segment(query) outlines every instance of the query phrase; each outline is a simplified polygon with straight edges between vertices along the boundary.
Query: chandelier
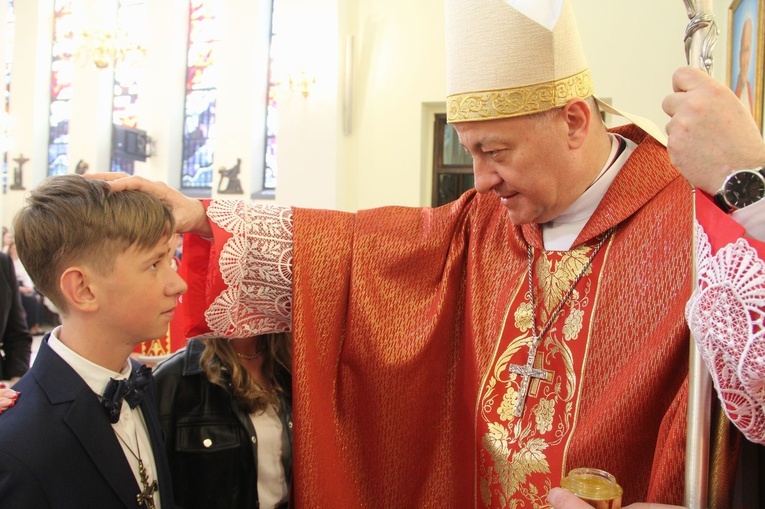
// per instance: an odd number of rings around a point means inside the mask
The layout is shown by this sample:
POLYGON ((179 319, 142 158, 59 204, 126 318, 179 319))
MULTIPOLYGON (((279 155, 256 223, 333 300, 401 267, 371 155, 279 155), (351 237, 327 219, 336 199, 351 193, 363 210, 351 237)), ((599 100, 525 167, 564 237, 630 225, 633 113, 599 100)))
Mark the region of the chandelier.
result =
POLYGON ((97 68, 102 69, 116 65, 119 61, 136 60, 145 55, 145 49, 139 44, 131 40, 125 31, 119 28, 109 30, 96 25, 96 28, 87 28, 82 30, 80 36, 80 42, 77 53, 93 63, 97 68))

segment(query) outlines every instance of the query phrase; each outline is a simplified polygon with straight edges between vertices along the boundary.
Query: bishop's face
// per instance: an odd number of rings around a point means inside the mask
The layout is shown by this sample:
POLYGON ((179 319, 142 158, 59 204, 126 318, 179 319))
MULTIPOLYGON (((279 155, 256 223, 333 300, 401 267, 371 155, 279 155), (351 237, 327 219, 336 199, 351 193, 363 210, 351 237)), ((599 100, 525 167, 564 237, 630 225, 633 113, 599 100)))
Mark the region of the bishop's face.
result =
POLYGON ((576 179, 573 170, 572 152, 567 139, 568 126, 561 116, 544 114, 493 120, 455 123, 454 126, 462 144, 473 158, 476 191, 483 194, 492 192, 499 196, 502 204, 508 211, 513 224, 544 223, 553 219, 565 210, 577 197, 572 181, 576 179))

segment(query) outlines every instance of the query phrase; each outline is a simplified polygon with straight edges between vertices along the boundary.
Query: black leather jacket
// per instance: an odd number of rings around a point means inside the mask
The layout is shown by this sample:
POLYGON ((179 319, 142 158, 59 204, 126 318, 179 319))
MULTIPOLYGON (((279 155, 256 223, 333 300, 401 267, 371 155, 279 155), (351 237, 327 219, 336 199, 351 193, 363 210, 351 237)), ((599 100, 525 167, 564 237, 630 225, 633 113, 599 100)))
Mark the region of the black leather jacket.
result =
MULTIPOLYGON (((166 449, 172 474, 176 505, 187 509, 230 509, 259 508, 257 489, 257 437, 249 415, 239 409, 230 393, 223 387, 210 383, 200 365, 200 360, 204 345, 199 340, 190 339, 186 348, 157 366, 154 372, 158 393, 161 426, 165 435, 166 449)), ((288 481, 291 476, 292 421, 291 404, 284 398, 280 413, 285 435, 284 468, 288 481)))

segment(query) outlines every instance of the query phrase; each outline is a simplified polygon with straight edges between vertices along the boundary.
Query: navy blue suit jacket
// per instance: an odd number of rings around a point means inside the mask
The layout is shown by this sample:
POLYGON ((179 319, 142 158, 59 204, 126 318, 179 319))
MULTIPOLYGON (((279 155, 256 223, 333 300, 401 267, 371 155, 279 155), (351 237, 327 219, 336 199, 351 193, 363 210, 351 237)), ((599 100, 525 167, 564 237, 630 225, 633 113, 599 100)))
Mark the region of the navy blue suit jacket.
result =
MULTIPOLYGON (((16 509, 137 508, 136 496, 140 490, 129 464, 98 398, 79 375, 48 346, 46 334, 31 370, 13 387, 21 393, 15 406, 0 415, 0 506, 16 509)), ((153 382, 140 406, 147 425, 156 463, 162 509, 174 509, 170 472, 164 451, 157 410, 156 391, 153 382)), ((134 370, 141 364, 132 361, 134 370)))

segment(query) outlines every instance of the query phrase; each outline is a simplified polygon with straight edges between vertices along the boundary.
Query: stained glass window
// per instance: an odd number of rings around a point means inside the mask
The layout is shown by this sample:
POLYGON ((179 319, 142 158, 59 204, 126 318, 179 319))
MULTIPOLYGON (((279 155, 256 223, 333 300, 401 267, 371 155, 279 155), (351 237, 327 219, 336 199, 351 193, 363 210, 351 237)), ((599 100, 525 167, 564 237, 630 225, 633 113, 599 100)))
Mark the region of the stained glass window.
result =
POLYGON ((71 111, 71 91, 74 47, 75 43, 74 34, 75 21, 72 12, 73 0, 55 0, 54 7, 54 20, 51 71, 50 114, 49 146, 48 153, 48 175, 58 175, 67 173, 68 164, 69 122, 71 111))
POLYGON ((277 102, 277 96, 276 92, 279 85, 275 80, 273 74, 275 53, 274 48, 278 46, 279 40, 276 36, 277 32, 277 20, 275 6, 276 0, 273 0, 271 11, 271 32, 269 46, 269 78, 266 111, 265 131, 266 135, 265 144, 264 164, 263 187, 264 190, 272 190, 276 189, 277 181, 277 161, 276 157, 277 147, 278 115, 277 102))
MULTIPOLYGON (((136 59, 140 58, 138 52, 129 52, 124 60, 115 61, 114 83, 112 116, 114 125, 138 128, 140 77, 141 70, 136 59)), ((147 11, 146 0, 119 0, 117 15, 117 24, 120 31, 134 44, 145 49, 146 45, 143 39, 147 22, 147 11)), ((113 153, 111 160, 111 171, 116 171, 133 174, 135 159, 123 154, 113 153)))
POLYGON ((190 0, 190 21, 188 41, 185 110, 181 188, 211 189, 213 174, 213 157, 216 145, 215 123, 216 119, 217 80, 215 59, 220 43, 220 27, 215 15, 220 7, 220 0, 190 0))
POLYGON ((13 0, 8 0, 8 3, 4 46, 5 50, 4 60, 5 64, 4 75, 5 77, 3 98, 3 116, 0 126, 2 130, 0 133, 0 149, 3 153, 3 157, 0 162, 2 175, 2 192, 5 193, 7 189, 8 163, 9 118, 10 106, 10 89, 11 71, 13 59, 15 24, 15 17, 13 0))

